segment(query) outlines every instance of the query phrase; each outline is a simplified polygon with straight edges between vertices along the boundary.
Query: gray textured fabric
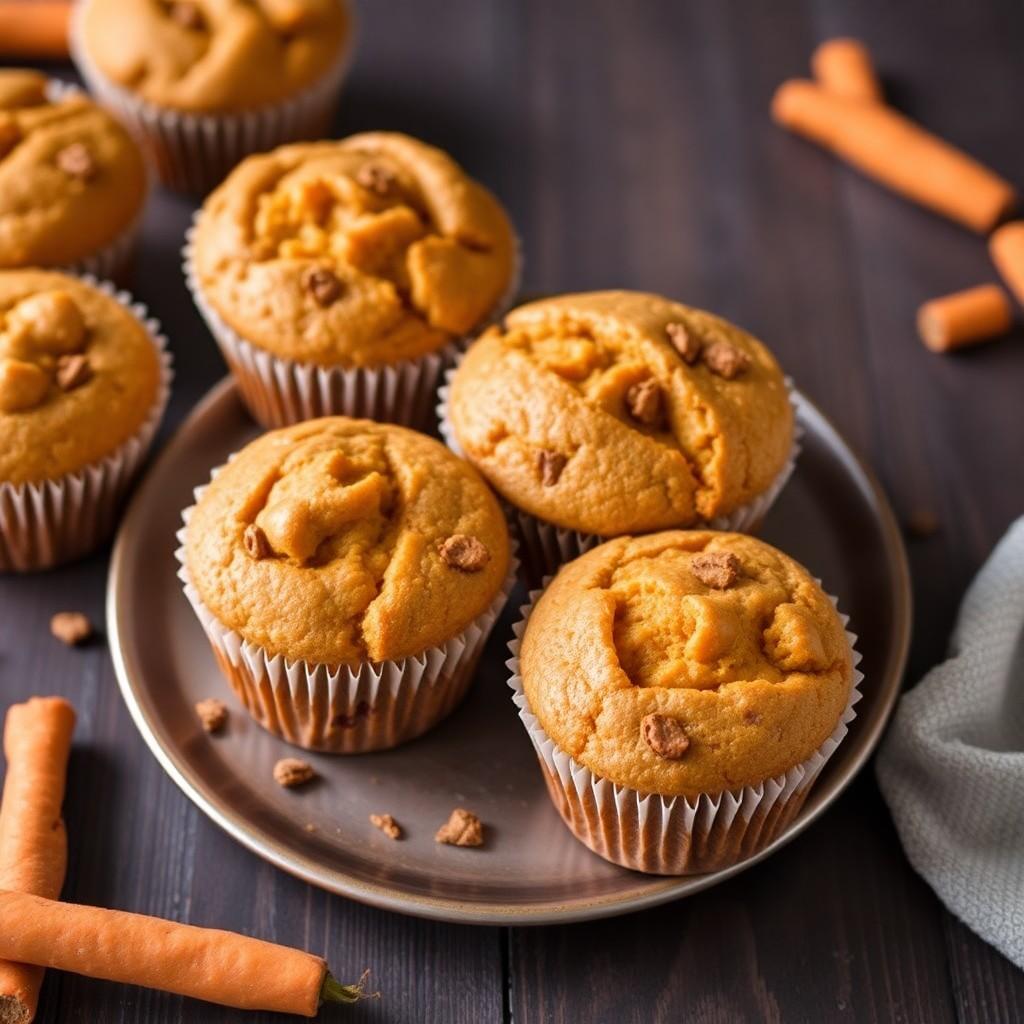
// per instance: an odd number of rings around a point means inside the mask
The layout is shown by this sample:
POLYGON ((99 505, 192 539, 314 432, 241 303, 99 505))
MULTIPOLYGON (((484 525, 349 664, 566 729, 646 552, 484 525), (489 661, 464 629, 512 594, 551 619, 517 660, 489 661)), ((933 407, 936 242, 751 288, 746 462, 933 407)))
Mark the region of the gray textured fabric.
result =
POLYGON ((1024 517, 1012 526, 970 587, 961 606, 948 658, 902 698, 877 763, 878 777, 910 862, 954 914, 1018 965, 1024 968, 1024 517))

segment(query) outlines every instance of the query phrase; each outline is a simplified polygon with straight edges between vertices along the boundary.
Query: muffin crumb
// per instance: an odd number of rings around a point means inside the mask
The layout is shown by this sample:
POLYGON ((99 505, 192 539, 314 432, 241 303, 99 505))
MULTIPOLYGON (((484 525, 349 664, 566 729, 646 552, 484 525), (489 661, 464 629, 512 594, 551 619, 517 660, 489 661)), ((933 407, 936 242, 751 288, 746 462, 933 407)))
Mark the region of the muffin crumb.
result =
POLYGON ((276 763, 273 770, 273 777, 278 784, 285 788, 294 788, 307 783, 316 777, 316 773, 310 764, 298 758, 283 758, 276 763))
POLYGON ((732 380, 747 370, 751 362, 749 355, 736 346, 728 342, 719 340, 714 342, 703 349, 703 360, 711 372, 727 380, 732 380))
POLYGON ((52 617, 50 625, 52 635, 61 642, 69 646, 79 645, 90 639, 93 633, 93 628, 87 616, 80 612, 72 611, 58 612, 52 617))
POLYGON ((459 571, 469 573, 481 571, 490 559, 490 555, 485 545, 476 538, 461 534, 457 534, 448 538, 440 544, 439 550, 442 560, 451 567, 459 571))
POLYGON ((226 724, 228 717, 227 707, 222 700, 214 698, 208 698, 195 703, 195 710, 200 720, 202 727, 206 732, 211 734, 220 732, 226 724))
POLYGON ((402 830, 391 814, 383 814, 371 813, 369 817, 370 822, 392 840, 398 840, 402 838, 402 830))
POLYGON ((466 847, 477 847, 482 846, 484 841, 483 826, 479 818, 473 813, 462 808, 457 808, 452 811, 447 822, 436 832, 435 839, 437 843, 466 847))
POLYGON ((691 567, 696 578, 706 585, 715 589, 726 589, 734 583, 738 577, 741 569, 741 565, 737 557, 730 552, 704 552, 693 557, 691 567))
POLYGON ((655 380, 649 378, 631 386, 627 391, 625 396, 626 406, 631 417, 638 422, 646 426, 658 426, 664 419, 664 401, 662 389, 655 380))
POLYGON ((693 365, 699 357, 703 346, 700 338, 688 330, 685 324, 681 322, 672 322, 667 325, 666 332, 674 348, 687 365, 693 365))
POLYGON ((260 560, 268 557, 271 552, 270 545, 265 533, 257 524, 251 523, 246 528, 243 534, 243 544, 248 555, 255 560, 260 560))
POLYGON ((545 486, 552 486, 557 483, 568 460, 564 454, 550 449, 541 449, 537 454, 536 463, 541 483, 545 486))
POLYGON ((641 734, 643 739, 656 754, 669 760, 678 760, 686 753, 690 746, 690 740, 682 726, 676 718, 654 713, 643 716, 641 723, 641 734))
POLYGON ((88 148, 81 141, 67 145, 56 153, 56 165, 63 173, 72 178, 87 181, 94 177, 97 169, 96 163, 88 148))
POLYGON ((304 285, 318 305, 322 307, 327 307, 331 305, 341 296, 343 289, 342 283, 335 273, 326 268, 312 268, 306 274, 303 281, 304 285))
POLYGON ((927 539, 934 535, 939 529, 939 523, 936 515, 927 508, 921 507, 911 511, 905 520, 904 527, 906 534, 913 539, 927 539))
POLYGON ((56 374, 57 385, 64 391, 71 391, 89 381, 93 375, 88 358, 80 354, 60 356, 57 363, 56 374))

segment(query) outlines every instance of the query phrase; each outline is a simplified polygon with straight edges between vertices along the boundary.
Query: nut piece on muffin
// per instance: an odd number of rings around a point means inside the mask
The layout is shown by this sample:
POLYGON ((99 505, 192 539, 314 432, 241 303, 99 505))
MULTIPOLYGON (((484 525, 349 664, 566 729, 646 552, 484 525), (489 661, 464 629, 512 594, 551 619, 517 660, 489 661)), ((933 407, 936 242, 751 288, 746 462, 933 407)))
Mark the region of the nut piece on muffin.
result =
POLYGON ((45 76, 32 71, 0 69, 0 268, 81 264, 123 237, 135 223, 145 200, 147 188, 145 166, 137 146, 117 121, 82 94, 70 93, 50 99, 45 76))
POLYGON ((795 421, 782 371, 766 347, 741 329, 716 316, 646 293, 610 291, 562 296, 518 307, 476 341, 452 378, 447 414, 457 444, 506 500, 522 512, 555 527, 605 537, 692 525, 733 514, 770 490, 790 463, 795 421))

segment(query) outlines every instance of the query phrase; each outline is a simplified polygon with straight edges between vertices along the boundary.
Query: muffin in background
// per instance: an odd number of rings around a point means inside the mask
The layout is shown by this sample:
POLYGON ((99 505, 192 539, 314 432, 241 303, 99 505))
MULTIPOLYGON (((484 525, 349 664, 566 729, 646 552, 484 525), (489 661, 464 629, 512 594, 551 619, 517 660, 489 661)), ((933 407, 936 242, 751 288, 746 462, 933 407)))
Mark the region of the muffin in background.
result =
POLYGON ((480 328, 504 308, 517 281, 518 255, 515 234, 500 203, 441 150, 399 133, 364 133, 338 141, 288 146, 246 159, 207 200, 199 212, 185 252, 185 272, 191 291, 240 386, 253 417, 266 426, 278 426, 322 415, 345 414, 418 426, 432 422, 436 388, 444 361, 453 358, 462 335, 480 328))
POLYGON ((506 523, 497 502, 474 469, 429 437, 395 426, 334 416, 267 433, 242 449, 197 494, 196 504, 185 512, 179 557, 187 594, 207 634, 221 669, 251 714, 268 730, 302 747, 348 754, 390 747, 426 732, 454 708, 467 691, 478 656, 512 585, 512 561, 506 523))
POLYGON ((0 270, 0 485, 0 570, 43 569, 83 556, 100 544, 111 532, 118 503, 149 448, 169 395, 170 368, 159 326, 129 297, 91 279, 35 270, 0 270))
POLYGON ((33 267, 63 267, 104 277, 118 277, 123 271, 132 251, 147 193, 147 175, 141 152, 122 126, 82 92, 30 70, 0 69, 0 268, 33 267))
POLYGON ((81 0, 72 18, 71 55, 91 91, 138 135, 165 185, 200 195, 212 189, 244 156, 292 141, 319 137, 327 132, 351 53, 354 27, 349 0, 219 0, 174 0, 158 3, 148 0, 81 0))
POLYGON ((746 535, 708 531, 672 531, 606 542, 563 567, 517 628, 511 685, 546 778, 551 797, 570 830, 594 852, 622 866, 657 874, 682 874, 719 870, 754 854, 776 839, 799 811, 820 770, 845 735, 858 694, 853 639, 832 600, 803 567, 777 549, 746 535))

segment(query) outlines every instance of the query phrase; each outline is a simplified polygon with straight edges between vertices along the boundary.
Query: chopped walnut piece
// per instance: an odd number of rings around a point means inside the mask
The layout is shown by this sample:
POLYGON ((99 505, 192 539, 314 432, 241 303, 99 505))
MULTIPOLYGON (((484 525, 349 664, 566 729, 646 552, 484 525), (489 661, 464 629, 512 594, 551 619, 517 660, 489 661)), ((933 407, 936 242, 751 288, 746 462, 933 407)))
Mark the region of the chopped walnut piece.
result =
POLYGON ((484 841, 483 826, 479 818, 471 812, 461 808, 453 810, 447 822, 439 828, 435 836, 436 842, 444 844, 466 847, 477 847, 482 846, 484 841))
POLYGON ((344 288, 341 281, 329 268, 310 268, 303 277, 303 285, 310 293, 317 304, 322 307, 327 307, 334 303, 341 295, 344 288))
POLYGON ((315 778, 316 773, 310 764, 298 758, 285 758, 278 761, 274 766, 273 773, 274 780, 281 786, 285 788, 292 788, 300 786, 315 778))
POLYGON ((259 560, 269 557, 271 553, 270 544, 263 530, 256 523, 251 523, 246 527, 242 538, 244 547, 248 555, 255 560, 259 560))
POLYGON ((223 729, 228 719, 228 709, 223 701, 213 698, 207 698, 195 704, 195 710, 203 728, 208 733, 217 733, 223 729))
POLYGON ((703 346, 701 339, 688 329, 683 322, 672 322, 667 325, 666 332, 670 341, 684 362, 692 366, 700 356, 703 346))
POLYGON ((556 485, 567 462, 567 457, 559 452, 547 449, 541 449, 536 456, 536 464, 541 483, 544 487, 556 485))
POLYGON ((702 354, 705 365, 715 374, 729 380, 733 379, 748 369, 751 363, 751 358, 747 353, 729 342, 718 340, 704 347, 702 354))
POLYGON ((355 180, 362 187, 382 197, 387 196, 391 193, 396 181, 394 173, 387 168, 376 164, 367 164, 359 168, 355 180))
POLYGON ((677 719, 661 714, 653 713, 644 716, 641 722, 641 734, 643 739, 652 750, 661 757, 672 760, 680 759, 689 749, 690 741, 683 727, 677 719))
POLYGON ((485 545, 476 538, 457 533, 443 541, 439 547, 439 552, 442 559, 447 565, 459 571, 469 573, 481 571, 490 559, 490 555, 485 545))
POLYGON ((86 356, 79 354, 59 356, 56 369, 56 380, 59 387, 65 391, 73 390, 89 381, 93 375, 90 363, 86 356))
POLYGON ((726 589, 732 585, 738 577, 741 569, 741 564, 736 556, 729 552, 703 552, 694 556, 691 563, 691 569, 698 580, 710 587, 716 589, 726 589))
POLYGON ((632 385, 626 392, 625 401, 628 412, 633 419, 646 426, 658 426, 664 421, 664 399, 663 392, 659 384, 653 378, 649 378, 632 385))
POLYGON ((170 7, 170 16, 178 25, 187 30, 198 31, 204 27, 204 22, 202 14, 197 4, 186 0, 178 0, 178 2, 173 2, 170 7))
POLYGON ((392 815, 371 813, 369 817, 370 822, 392 840, 396 840, 401 839, 403 834, 401 828, 395 820, 392 815))
POLYGON ((66 645, 73 646, 81 644, 88 640, 93 634, 93 628, 87 616, 80 612, 72 611, 56 613, 51 619, 50 627, 52 635, 66 645))
POLYGON ((75 142, 64 147, 58 151, 55 158, 57 167, 67 176, 84 181, 88 181, 97 173, 97 164, 88 148, 83 143, 75 142))

